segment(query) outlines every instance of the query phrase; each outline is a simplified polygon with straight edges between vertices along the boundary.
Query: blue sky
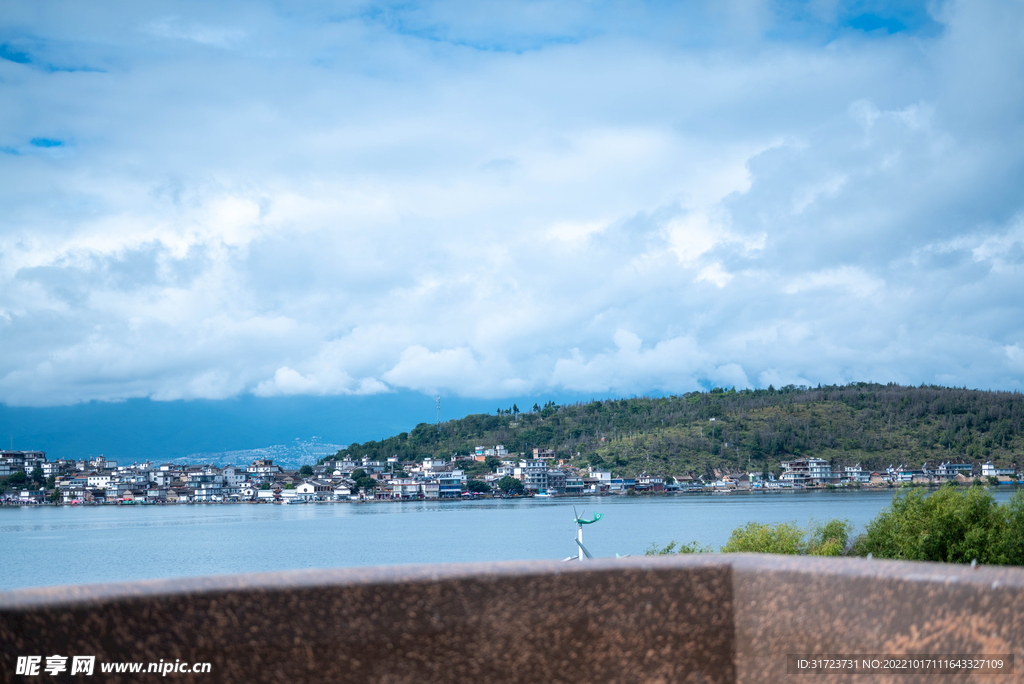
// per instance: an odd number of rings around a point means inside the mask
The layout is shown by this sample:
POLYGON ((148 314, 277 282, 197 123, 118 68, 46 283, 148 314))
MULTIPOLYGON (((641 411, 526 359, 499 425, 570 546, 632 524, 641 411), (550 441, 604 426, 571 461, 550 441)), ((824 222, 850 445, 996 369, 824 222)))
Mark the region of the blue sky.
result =
POLYGON ((487 405, 504 398, 681 392, 715 385, 757 387, 870 380, 1021 390, 1024 377, 1024 6, 1019 2, 881 2, 723 0, 685 3, 597 2, 348 3, 6 2, 0 25, 0 400, 11 407, 44 407, 88 402, 441 394, 487 405))

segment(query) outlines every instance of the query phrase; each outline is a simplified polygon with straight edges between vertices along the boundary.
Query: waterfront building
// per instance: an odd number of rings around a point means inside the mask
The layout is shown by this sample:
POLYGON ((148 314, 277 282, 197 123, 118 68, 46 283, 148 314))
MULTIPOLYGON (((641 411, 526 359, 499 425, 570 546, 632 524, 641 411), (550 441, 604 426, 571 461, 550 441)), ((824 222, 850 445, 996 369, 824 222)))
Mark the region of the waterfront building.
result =
POLYGON ((387 485, 390 489, 390 498, 401 500, 414 499, 420 498, 420 482, 412 478, 395 478, 387 485))
POLYGON ((355 482, 346 479, 339 482, 334 483, 333 496, 335 501, 347 500, 350 498, 355 487, 355 482))
POLYGON ((970 479, 973 473, 973 465, 968 463, 955 463, 948 462, 940 464, 936 470, 937 475, 946 479, 954 479, 958 474, 970 479))
POLYGON ((536 493, 547 488, 547 472, 548 470, 546 462, 542 460, 522 460, 517 467, 514 468, 512 476, 522 481, 526 492, 531 493, 536 493))
POLYGON ((567 474, 565 478, 564 491, 567 494, 573 494, 578 495, 583 493, 586 485, 583 477, 579 476, 580 475, 567 474))
POLYGON ((636 490, 636 480, 633 478, 611 478, 609 485, 609 491, 613 493, 623 493, 629 489, 636 490))
POLYGON ((547 469, 545 490, 549 493, 556 494, 564 494, 566 487, 566 475, 563 471, 554 469, 547 469))
POLYGON ((795 485, 820 485, 829 483, 832 478, 831 467, 827 460, 812 457, 791 460, 780 464, 783 470, 781 479, 795 485))
POLYGON ((67 487, 60 490, 61 501, 66 504, 75 503, 84 503, 86 490, 85 490, 84 486, 76 486, 74 487, 67 487))
POLYGON ((45 501, 45 492, 42 490, 34 490, 24 489, 20 491, 18 499, 19 503, 41 503, 45 501))
POLYGON ((664 479, 660 477, 644 474, 636 479, 636 487, 637 491, 645 491, 660 492, 664 491, 664 479))
POLYGON ((131 490, 131 484, 125 482, 115 481, 111 481, 104 489, 104 495, 107 500, 118 500, 131 490))
POLYGON ((462 490, 462 481, 460 476, 453 473, 445 473, 437 476, 438 492, 438 498, 457 498, 461 496, 462 490))
POLYGON ((188 485, 193 492, 191 497, 196 501, 220 501, 223 497, 223 492, 224 480, 223 475, 219 473, 219 469, 213 468, 206 468, 199 472, 189 474, 188 485))
POLYGON ((1016 472, 1014 468, 998 468, 990 462, 986 462, 981 466, 982 473, 982 477, 1016 477, 1016 472))
POLYGON ((870 473, 864 470, 859 463, 853 466, 845 466, 843 473, 843 480, 847 482, 862 484, 868 484, 870 481, 870 473))

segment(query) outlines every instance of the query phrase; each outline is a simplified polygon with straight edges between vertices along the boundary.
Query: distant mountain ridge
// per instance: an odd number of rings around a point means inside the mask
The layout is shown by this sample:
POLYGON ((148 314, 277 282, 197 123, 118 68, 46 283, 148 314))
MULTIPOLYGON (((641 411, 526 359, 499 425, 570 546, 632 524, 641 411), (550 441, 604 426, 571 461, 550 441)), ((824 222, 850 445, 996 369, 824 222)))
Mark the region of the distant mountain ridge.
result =
POLYGON ((232 465, 247 465, 258 459, 272 459, 275 464, 289 470, 295 470, 304 465, 312 465, 325 456, 329 456, 347 447, 343 446, 314 440, 308 441, 297 440, 293 445, 274 445, 260 448, 236 450, 221 452, 209 452, 195 453, 182 457, 170 459, 166 462, 182 464, 212 464, 221 467, 232 465))
MULTIPOLYGON (((436 416, 436 399, 414 392, 399 392, 368 396, 301 396, 264 398, 248 395, 222 400, 159 401, 135 399, 118 402, 91 402, 66 406, 40 407, 10 406, 0 403, 0 448, 43 450, 51 460, 104 457, 119 462, 167 462, 262 448, 290 448, 296 438, 306 441, 314 439, 340 445, 393 434, 436 416)), ((445 398, 443 407, 446 417, 490 409, 491 401, 445 398)))

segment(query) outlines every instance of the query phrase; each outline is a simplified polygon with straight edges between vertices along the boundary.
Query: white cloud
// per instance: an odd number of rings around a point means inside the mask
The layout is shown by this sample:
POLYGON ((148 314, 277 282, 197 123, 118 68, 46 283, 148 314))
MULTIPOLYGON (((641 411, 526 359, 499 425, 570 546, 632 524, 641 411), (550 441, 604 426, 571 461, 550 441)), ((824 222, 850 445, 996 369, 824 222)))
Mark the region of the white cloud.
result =
POLYGON ((229 48, 246 36, 243 30, 231 28, 220 28, 196 24, 183 24, 177 16, 169 16, 152 21, 145 25, 142 30, 147 33, 158 37, 191 41, 199 44, 222 48, 229 48))
POLYGON ((838 296, 844 292, 859 297, 868 297, 878 293, 884 289, 886 283, 882 279, 872 276, 860 268, 851 266, 844 266, 839 268, 807 273, 790 281, 784 291, 789 294, 795 294, 809 291, 822 290, 831 291, 832 296, 838 296))
POLYGON ((610 392, 684 391, 702 385, 794 384, 874 379, 1021 388, 1022 303, 1024 146, 1017 132, 1024 117, 1024 48, 1015 32, 1024 11, 983 2, 945 4, 932 16, 922 9, 904 32, 862 32, 842 23, 853 5, 829 0, 797 12, 764 2, 650 7, 537 3, 378 5, 349 10, 310 4, 286 13, 269 4, 193 6, 170 17, 141 4, 37 13, 28 1, 5 8, 34 61, 0 64, 0 402, 44 404, 145 397, 162 400, 257 395, 381 393, 404 389, 486 397, 551 391, 610 392), (92 68, 69 72, 39 67, 45 64, 92 68), (61 155, 27 154, 33 149, 61 149, 61 155))

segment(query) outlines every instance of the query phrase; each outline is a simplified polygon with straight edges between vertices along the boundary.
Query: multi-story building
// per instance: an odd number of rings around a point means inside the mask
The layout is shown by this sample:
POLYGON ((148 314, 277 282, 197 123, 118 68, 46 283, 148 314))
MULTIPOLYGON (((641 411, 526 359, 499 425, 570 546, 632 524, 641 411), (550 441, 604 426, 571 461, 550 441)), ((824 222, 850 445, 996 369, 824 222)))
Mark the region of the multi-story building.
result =
POLYGON ((576 475, 567 474, 565 480, 565 494, 582 494, 585 488, 585 482, 583 477, 576 475))
POLYGON ((117 462, 108 460, 102 455, 99 456, 88 461, 88 467, 95 470, 112 470, 117 468, 117 462))
POLYGON ((827 460, 811 457, 809 458, 801 458, 781 463, 783 471, 781 479, 796 485, 819 485, 829 483, 832 479, 831 467, 827 460))
POLYGON ((449 461, 442 459, 428 458, 423 459, 420 469, 424 473, 435 473, 449 470, 451 465, 449 461))
POLYGON ((842 481, 860 484, 866 484, 870 482, 870 472, 863 469, 859 463, 853 466, 845 466, 841 477, 842 481))
POLYGON ((108 472, 97 472, 93 471, 86 475, 87 485, 90 489, 105 489, 110 483, 112 479, 112 474, 108 472))
POLYGON ((86 488, 88 485, 88 476, 84 473, 75 472, 70 474, 63 478, 58 484, 61 488, 86 488))
POLYGON ((998 477, 1002 476, 1007 477, 1016 477, 1016 472, 1014 468, 998 468, 990 462, 982 463, 982 477, 998 477))
POLYGON ((283 472, 280 466, 274 465, 272 459, 258 459, 245 469, 250 479, 258 483, 271 482, 275 477, 283 472))
POLYGON ((193 500, 198 501, 216 501, 221 500, 224 495, 224 479, 222 474, 220 474, 219 469, 212 468, 208 468, 203 471, 198 473, 190 473, 188 483, 188 487, 193 490, 193 500))
POLYGON ((44 462, 41 466, 45 477, 56 476, 62 473, 68 472, 74 469, 74 461, 59 459, 57 460, 44 462))
POLYGON ((109 501, 115 501, 124 497, 126 493, 130 492, 133 488, 131 484, 120 482, 111 482, 104 488, 106 499, 109 501))
POLYGON ((529 493, 534 493, 547 489, 547 472, 548 470, 546 462, 542 460, 522 460, 514 470, 512 476, 522 481, 525 489, 529 493))
POLYGON ((664 491, 664 479, 660 477, 648 475, 644 474, 636 479, 636 487, 637 491, 648 491, 659 492, 664 491))
POLYGON ((149 475, 152 483, 158 486, 167 487, 179 480, 180 471, 173 469, 165 469, 162 465, 160 468, 152 470, 149 475))
POLYGON ((610 481, 609 492, 624 492, 631 489, 636 490, 636 482, 635 478, 612 478, 610 481))
POLYGON ((39 451, 0 450, 0 477, 6 477, 18 471, 23 471, 27 474, 31 474, 32 470, 38 467, 42 468, 47 462, 45 452, 39 451))
POLYGON ((969 479, 973 473, 973 465, 968 463, 956 463, 946 462, 940 464, 935 471, 938 476, 947 480, 955 478, 958 474, 969 479))
POLYGON ((545 487, 546 491, 550 493, 557 493, 561 494, 565 493, 566 483, 566 475, 563 471, 555 469, 547 469, 547 481, 545 487))
POLYGON ((926 483, 931 481, 931 477, 925 468, 913 468, 902 465, 895 468, 889 466, 886 471, 888 478, 891 482, 899 484, 906 483, 926 483))
POLYGON ((249 475, 245 468, 238 466, 226 466, 221 472, 224 479, 225 486, 238 487, 248 481, 249 475))
POLYGON ((462 481, 460 475, 453 473, 443 473, 437 476, 438 494, 438 498, 457 498, 461 496, 462 490, 462 481))
POLYGON ((501 465, 496 468, 495 473, 499 478, 507 476, 512 477, 516 477, 516 470, 517 466, 511 461, 504 461, 501 465))
POLYGON ((22 458, 25 471, 29 474, 35 467, 40 467, 47 461, 45 452, 41 451, 11 451, 9 452, 0 452, 0 459, 6 454, 20 454, 22 458))

